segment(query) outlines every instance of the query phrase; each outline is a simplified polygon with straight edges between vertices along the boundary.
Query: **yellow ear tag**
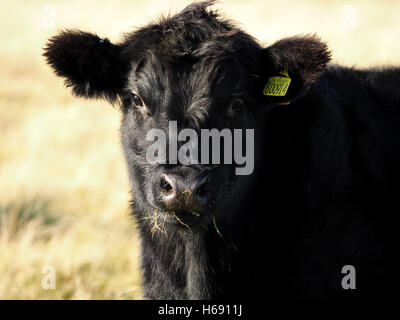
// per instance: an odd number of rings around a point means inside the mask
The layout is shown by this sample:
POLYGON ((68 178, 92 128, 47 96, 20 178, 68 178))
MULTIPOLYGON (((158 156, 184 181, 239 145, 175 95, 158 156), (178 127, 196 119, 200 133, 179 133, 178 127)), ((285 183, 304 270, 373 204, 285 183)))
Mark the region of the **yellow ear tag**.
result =
POLYGON ((291 82, 291 79, 288 74, 287 69, 286 67, 285 69, 282 73, 281 71, 281 76, 274 76, 269 78, 267 83, 263 91, 263 94, 269 96, 285 96, 291 82))

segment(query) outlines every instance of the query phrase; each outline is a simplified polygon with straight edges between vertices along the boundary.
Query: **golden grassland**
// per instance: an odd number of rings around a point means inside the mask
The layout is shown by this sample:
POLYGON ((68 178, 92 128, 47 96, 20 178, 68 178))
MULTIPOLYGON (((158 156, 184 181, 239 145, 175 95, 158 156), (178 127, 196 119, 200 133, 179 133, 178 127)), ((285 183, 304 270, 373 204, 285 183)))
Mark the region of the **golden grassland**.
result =
MULTIPOLYGON (((140 276, 138 269, 139 241, 133 220, 128 216, 129 186, 118 135, 119 113, 103 101, 87 101, 73 97, 45 64, 41 54, 46 40, 62 28, 78 28, 97 33, 114 41, 120 39, 121 34, 169 12, 174 13, 191 1, 127 1, 75 1, 25 1, 4 1, 0 6, 0 273, 0 299, 141 299, 140 276), (56 272, 56 290, 44 290, 41 285, 43 265, 54 265, 56 272), (46 27, 47 4, 55 9, 55 28, 46 27)), ((221 1, 215 6, 266 45, 285 36, 306 33, 316 33, 329 43, 335 61, 342 64, 360 66, 400 64, 400 1, 373 1, 304 1, 232 0, 221 1)))

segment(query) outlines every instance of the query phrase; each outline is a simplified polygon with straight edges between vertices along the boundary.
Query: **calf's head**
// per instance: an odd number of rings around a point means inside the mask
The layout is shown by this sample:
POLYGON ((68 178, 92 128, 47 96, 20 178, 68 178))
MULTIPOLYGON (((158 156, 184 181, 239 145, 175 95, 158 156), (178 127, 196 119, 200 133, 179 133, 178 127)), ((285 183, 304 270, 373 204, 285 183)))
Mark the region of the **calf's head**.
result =
POLYGON ((212 2, 203 2, 190 5, 177 15, 159 20, 127 35, 120 43, 114 44, 93 34, 79 31, 64 31, 49 40, 44 54, 48 62, 59 76, 63 77, 76 95, 88 98, 100 97, 119 104, 122 115, 121 132, 123 148, 128 166, 136 211, 147 217, 160 217, 165 221, 177 221, 195 224, 199 221, 207 221, 224 211, 234 211, 245 196, 255 172, 263 164, 254 151, 261 147, 264 136, 264 117, 270 109, 279 104, 293 102, 304 94, 320 75, 330 58, 326 45, 313 36, 287 38, 265 48, 250 36, 207 8, 212 2), (271 77, 283 74, 291 79, 289 87, 283 96, 273 96, 265 92, 264 88, 271 77), (216 148, 204 145, 202 133, 206 128, 224 137, 216 148), (224 148, 231 143, 234 153, 229 157, 224 148), (213 162, 213 156, 221 150, 220 164, 213 162), (188 147, 189 141, 195 145, 197 149, 188 147), (246 158, 236 157, 237 151, 246 158), (178 161, 183 154, 183 158, 190 161, 178 161), (153 161, 148 157, 153 154, 153 161))

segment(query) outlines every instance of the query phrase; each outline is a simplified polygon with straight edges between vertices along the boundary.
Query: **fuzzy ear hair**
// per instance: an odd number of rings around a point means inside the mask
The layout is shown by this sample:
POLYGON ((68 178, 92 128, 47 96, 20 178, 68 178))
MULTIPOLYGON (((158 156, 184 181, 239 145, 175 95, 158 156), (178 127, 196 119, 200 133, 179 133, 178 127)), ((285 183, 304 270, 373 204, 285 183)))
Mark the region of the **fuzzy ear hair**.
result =
POLYGON ((123 88, 127 65, 122 58, 120 46, 113 44, 107 39, 102 39, 95 35, 90 33, 79 31, 69 31, 67 30, 60 33, 49 40, 44 50, 44 55, 48 63, 55 71, 57 75, 66 79, 66 85, 70 87, 76 95, 86 97, 103 97, 111 101, 115 100, 119 91, 123 88))
POLYGON ((328 49, 327 45, 314 35, 308 36, 297 36, 280 40, 269 47, 262 50, 262 59, 264 62, 264 70, 266 70, 265 80, 268 81, 268 77, 279 75, 286 70, 291 80, 289 87, 285 96, 281 97, 272 97, 278 103, 288 101, 293 101, 302 96, 307 92, 310 87, 319 77, 331 58, 331 53, 328 49))

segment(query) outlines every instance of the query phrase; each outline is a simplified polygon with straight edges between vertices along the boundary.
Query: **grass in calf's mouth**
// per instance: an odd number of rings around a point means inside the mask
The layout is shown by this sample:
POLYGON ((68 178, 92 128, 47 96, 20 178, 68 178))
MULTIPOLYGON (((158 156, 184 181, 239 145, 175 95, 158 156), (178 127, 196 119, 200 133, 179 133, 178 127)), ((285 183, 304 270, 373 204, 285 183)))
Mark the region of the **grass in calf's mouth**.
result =
POLYGON ((217 226, 215 216, 213 215, 212 217, 213 225, 216 231, 219 235, 221 238, 222 236, 222 235, 217 226))
POLYGON ((163 215, 163 218, 161 224, 159 224, 159 218, 161 215, 158 210, 155 210, 154 212, 154 216, 152 217, 145 217, 142 219, 148 218, 152 220, 152 227, 151 229, 152 237, 154 237, 154 234, 158 231, 159 231, 165 235, 168 239, 168 235, 165 228, 165 223, 166 215, 163 215))
POLYGON ((186 227, 191 231, 190 227, 181 220, 175 213, 174 211, 173 213, 172 213, 179 223, 186 227))

